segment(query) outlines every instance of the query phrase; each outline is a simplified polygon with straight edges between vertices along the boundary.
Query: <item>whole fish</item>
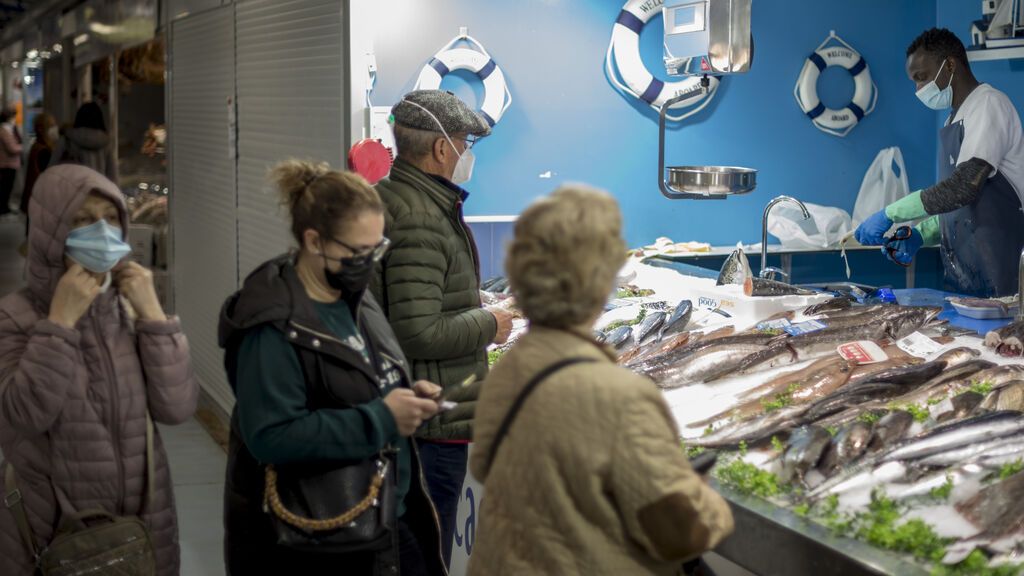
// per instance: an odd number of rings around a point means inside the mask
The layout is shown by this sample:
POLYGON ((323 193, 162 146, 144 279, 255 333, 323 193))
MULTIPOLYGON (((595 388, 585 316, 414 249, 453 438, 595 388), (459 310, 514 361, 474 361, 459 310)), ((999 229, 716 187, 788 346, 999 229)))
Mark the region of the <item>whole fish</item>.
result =
POLYGON ((879 314, 897 307, 892 305, 882 305, 859 306, 853 306, 844 309, 826 310, 815 315, 819 318, 830 319, 841 318, 851 316, 857 316, 865 314, 879 314))
POLYGON ((805 426, 796 430, 791 434, 781 458, 781 470, 779 477, 784 482, 789 482, 796 478, 802 481, 807 471, 816 467, 833 438, 825 429, 815 426, 805 426))
POLYGON ((942 423, 965 418, 974 413, 985 399, 983 395, 976 392, 968 391, 951 398, 948 410, 938 410, 932 413, 937 423, 942 423))
POLYGON ((1009 436, 996 438, 980 442, 976 442, 927 456, 917 460, 921 466, 932 467, 947 467, 962 463, 971 462, 990 454, 1004 454, 1008 446, 1010 451, 1019 450, 1024 451, 1024 434, 1014 434, 1009 436))
POLYGON ((807 316, 815 316, 827 312, 834 312, 840 310, 845 310, 851 308, 852 302, 849 298, 843 297, 836 297, 821 303, 809 306, 803 310, 803 314, 807 316))
POLYGON ((1010 383, 1015 381, 1024 379, 1024 365, 1013 364, 1009 365, 996 366, 976 373, 971 376, 967 384, 977 383, 990 385, 992 390, 998 390, 1010 383))
POLYGON ((649 346, 632 348, 623 353, 618 359, 619 363, 628 367, 650 360, 689 343, 692 336, 690 332, 682 332, 671 336, 665 340, 649 346))
POLYGON ((975 349, 967 347, 958 347, 942 353, 936 360, 946 361, 948 369, 975 359, 979 357, 981 353, 975 349))
POLYGON ((672 335, 684 331, 692 316, 693 310, 693 306, 691 300, 682 300, 677 305, 670 316, 662 323, 657 336, 659 342, 663 340, 666 335, 672 335))
POLYGON ((866 460, 842 471, 826 480, 807 493, 806 499, 813 502, 827 495, 834 494, 842 494, 849 491, 886 484, 902 479, 906 476, 908 469, 906 464, 896 461, 879 464, 872 459, 866 460))
POLYGON ((882 450, 891 446, 898 441, 903 439, 914 422, 913 416, 908 412, 901 410, 895 410, 878 420, 873 429, 871 438, 868 449, 869 452, 876 452, 882 450))
POLYGON ((773 380, 771 388, 763 388, 758 394, 749 393, 743 396, 745 401, 707 419, 690 424, 691 427, 702 427, 713 424, 727 418, 731 418, 735 421, 754 417, 767 411, 772 399, 781 406, 788 405, 805 404, 830 393, 845 384, 852 372, 849 363, 840 357, 836 357, 823 359, 796 373, 784 375, 773 380))
POLYGON ((997 552, 1009 552, 1009 550, 1001 550, 991 545, 1012 536, 1017 536, 1018 540, 1024 533, 1024 474, 1018 473, 994 484, 982 488, 976 495, 955 505, 956 510, 975 526, 981 529, 980 533, 948 547, 942 562, 948 564, 960 562, 976 548, 993 549, 997 552))
POLYGON ((978 476, 978 472, 969 472, 961 468, 949 470, 944 470, 914 479, 911 483, 886 484, 885 491, 887 497, 898 501, 932 495, 934 490, 949 484, 955 488, 978 476))
POLYGON ((769 438, 774 435, 792 428, 800 414, 807 408, 802 405, 786 406, 778 410, 764 414, 758 417, 730 424, 716 430, 705 436, 688 440, 686 444, 708 448, 734 446, 741 442, 752 443, 769 438))
POLYGON ((661 327, 667 316, 666 312, 660 311, 656 311, 646 315, 645 317, 634 330, 634 335, 637 346, 643 346, 647 343, 649 338, 654 338, 657 334, 657 330, 661 327))
POLYGON ((916 459, 964 445, 1000 437, 1004 437, 1024 430, 1024 414, 1013 411, 996 411, 938 427, 923 435, 906 441, 882 454, 881 461, 916 459))
POLYGON ((633 330, 631 326, 620 326, 606 333, 605 343, 606 343, 616 350, 622 349, 622 348, 632 341, 633 330))
POLYGON ((829 445, 819 466, 819 470, 826 476, 831 476, 839 469, 845 467, 862 456, 866 451, 872 438, 872 428, 869 424, 859 421, 854 421, 840 428, 829 445))
POLYGON ((1011 410, 1024 411, 1024 381, 1020 380, 1016 380, 1006 384, 998 390, 992 393, 998 395, 997 402, 995 408, 997 410, 1011 410))
POLYGON ((726 259, 721 269, 716 283, 718 286, 735 284, 742 285, 746 279, 753 276, 748 259, 741 248, 737 248, 726 259))
POLYGON ((877 340, 886 336, 886 324, 878 323, 834 329, 827 329, 797 336, 778 341, 759 353, 750 356, 734 367, 722 367, 706 379, 710 381, 737 374, 747 374, 836 354, 838 345, 857 340, 877 340))
POLYGON ((995 366, 992 362, 986 360, 974 359, 950 368, 913 390, 892 399, 892 403, 899 405, 920 405, 927 404, 932 400, 953 396, 969 387, 971 379, 974 375, 995 366))
POLYGON ((667 389, 677 388, 689 384, 702 382, 707 375, 725 367, 736 365, 749 355, 756 353, 766 348, 763 344, 750 343, 752 344, 724 344, 710 346, 695 353, 670 368, 660 371, 656 377, 652 377, 660 387, 667 389))
POLYGON ((946 360, 935 360, 934 361, 906 366, 892 368, 879 372, 872 373, 869 378, 864 379, 874 383, 884 383, 902 386, 913 386, 923 384, 940 374, 946 369, 946 360))
POLYGON ((775 337, 770 335, 751 333, 744 333, 717 337, 705 336, 684 346, 677 348, 666 354, 654 358, 650 361, 634 367, 634 369, 656 380, 661 379, 660 374, 686 361, 703 350, 712 347, 719 347, 732 345, 743 346, 754 344, 765 346, 775 337))
POLYGON ((942 311, 942 307, 898 307, 896 312, 891 313, 886 321, 888 336, 894 340, 899 340, 909 335, 928 324, 942 311))
POLYGON ((744 288, 744 295, 751 297, 767 297, 791 295, 815 295, 821 293, 812 290, 801 288, 781 282, 751 276, 746 279, 743 284, 744 288))
POLYGON ((865 404, 870 401, 890 398, 898 393, 901 388, 899 385, 885 382, 866 382, 846 387, 812 404, 803 415, 803 422, 814 422, 848 408, 865 404))

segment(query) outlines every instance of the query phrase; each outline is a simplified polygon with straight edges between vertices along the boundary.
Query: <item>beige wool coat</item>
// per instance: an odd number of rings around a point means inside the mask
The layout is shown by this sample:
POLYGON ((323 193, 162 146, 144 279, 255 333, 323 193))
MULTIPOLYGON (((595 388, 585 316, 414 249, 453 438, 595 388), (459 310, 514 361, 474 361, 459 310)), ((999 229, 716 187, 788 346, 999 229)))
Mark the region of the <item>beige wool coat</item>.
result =
POLYGON ((616 365, 611 353, 581 333, 534 327, 498 362, 485 384, 476 411, 474 445, 470 465, 473 475, 485 484, 469 575, 485 576, 557 574, 563 576, 677 575, 682 562, 714 547, 733 530, 733 520, 727 503, 689 466, 673 418, 659 390, 651 381, 616 365), (497 429, 518 393, 534 375, 559 360, 572 357, 589 358, 595 362, 570 366, 546 379, 526 401, 489 470, 486 463, 497 429))

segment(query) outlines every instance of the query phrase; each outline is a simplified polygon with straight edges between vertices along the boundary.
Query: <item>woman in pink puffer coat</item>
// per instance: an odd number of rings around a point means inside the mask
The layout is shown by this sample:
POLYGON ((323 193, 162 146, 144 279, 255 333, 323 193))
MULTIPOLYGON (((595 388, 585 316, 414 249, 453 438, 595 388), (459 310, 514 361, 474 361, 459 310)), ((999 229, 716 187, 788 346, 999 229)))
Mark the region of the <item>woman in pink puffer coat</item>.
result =
MULTIPOLYGON (((158 434, 155 440, 155 490, 145 511, 141 510, 146 482, 146 409, 157 423, 178 424, 194 415, 199 389, 190 364, 188 344, 177 319, 166 317, 157 299, 150 272, 133 262, 121 261, 108 273, 98 272, 121 258, 129 218, 122 194, 113 183, 88 167, 61 164, 40 175, 31 200, 27 288, 0 300, 0 447, 7 464, 14 467, 38 550, 51 540, 62 515, 98 507, 116 515, 141 515, 151 530, 159 575, 177 575, 180 569, 176 517, 168 461, 158 434), (92 241, 66 249, 67 237, 92 241), (107 231, 106 244, 96 241, 96 230, 107 231)), ((10 510, 0 503, 0 575, 30 575, 34 563, 10 510)))

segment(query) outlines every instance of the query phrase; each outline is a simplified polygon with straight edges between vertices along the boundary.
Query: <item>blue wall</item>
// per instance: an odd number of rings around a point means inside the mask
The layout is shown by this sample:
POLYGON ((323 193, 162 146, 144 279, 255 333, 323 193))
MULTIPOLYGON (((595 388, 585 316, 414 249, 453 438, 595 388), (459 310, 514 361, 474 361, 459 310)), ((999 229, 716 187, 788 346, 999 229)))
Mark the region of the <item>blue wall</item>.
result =
MULTIPOLYGON (((904 72, 904 47, 921 31, 936 24, 936 0, 755 0, 753 24, 757 57, 751 73, 725 79, 715 102, 668 135, 669 164, 731 164, 759 169, 759 187, 753 194, 724 201, 668 201, 657 190, 657 121, 654 112, 615 92, 605 78, 603 61, 614 21, 623 3, 617 0, 431 0, 378 0, 373 3, 374 41, 380 77, 372 97, 375 105, 392 104, 413 85, 423 63, 463 27, 484 44, 506 74, 515 101, 491 137, 476 146, 477 162, 466 212, 472 215, 517 214, 532 200, 566 181, 582 181, 610 190, 622 203, 629 245, 645 244, 660 236, 722 244, 759 241, 761 212, 768 199, 779 194, 852 210, 863 174, 879 149, 897 144, 904 152, 912 189, 930 184, 934 173, 934 114, 918 103, 904 72), (865 56, 881 94, 876 111, 844 139, 820 133, 800 111, 791 91, 807 56, 833 28, 865 56), (538 177, 551 170, 551 180, 538 177)), ((645 28, 641 44, 648 68, 664 79, 660 45, 662 28, 660 16, 645 28)), ((825 102, 848 100, 853 84, 843 73, 827 73, 820 83, 825 102)), ((464 77, 449 75, 442 86, 475 103, 481 89, 464 77)))
MULTIPOLYGON (((972 70, 977 79, 1005 92, 1015 104, 1020 115, 1024 116, 1024 58, 1014 60, 997 60, 970 63, 972 70)), ((980 18, 980 3, 962 0, 937 0, 937 26, 948 28, 959 36, 966 46, 971 46, 970 30, 972 22, 980 18)), ((948 111, 936 114, 936 131, 942 127, 948 117, 948 111)))

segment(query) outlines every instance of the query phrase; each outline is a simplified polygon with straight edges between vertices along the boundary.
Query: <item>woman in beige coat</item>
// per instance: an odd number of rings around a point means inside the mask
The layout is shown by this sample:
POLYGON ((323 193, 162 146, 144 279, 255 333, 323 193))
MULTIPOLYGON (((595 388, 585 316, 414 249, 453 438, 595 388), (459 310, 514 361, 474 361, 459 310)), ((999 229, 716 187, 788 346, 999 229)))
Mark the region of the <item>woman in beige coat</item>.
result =
POLYGON ((470 464, 472 473, 485 484, 480 523, 469 572, 473 576, 557 574, 562 575, 677 575, 682 562, 715 547, 733 528, 729 507, 688 464, 671 414, 657 387, 649 380, 616 365, 614 355, 593 340, 591 333, 626 255, 617 203, 605 193, 578 187, 564 187, 529 207, 518 220, 506 265, 512 290, 531 325, 530 331, 498 363, 485 383, 476 412, 474 446, 470 464), (584 360, 553 373, 539 384, 524 403, 490 464, 497 430, 526 383, 546 369, 569 358, 584 360))

